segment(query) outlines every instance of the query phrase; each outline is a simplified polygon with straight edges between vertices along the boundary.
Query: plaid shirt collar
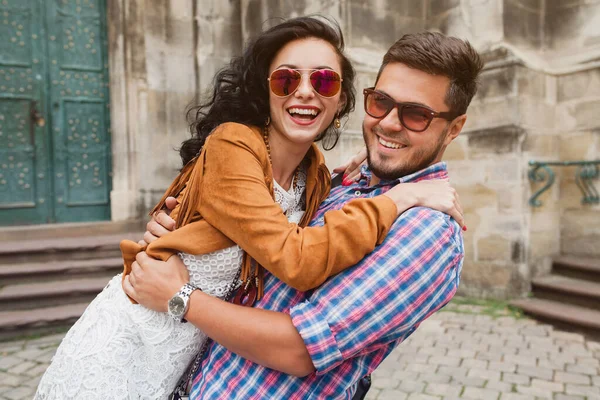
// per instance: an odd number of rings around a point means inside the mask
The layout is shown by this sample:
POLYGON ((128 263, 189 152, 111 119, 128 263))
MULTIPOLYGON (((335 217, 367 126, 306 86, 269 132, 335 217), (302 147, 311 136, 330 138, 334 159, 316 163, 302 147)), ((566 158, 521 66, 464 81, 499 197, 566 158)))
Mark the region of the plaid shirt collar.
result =
MULTIPOLYGON (((426 179, 448 179, 447 166, 446 162, 438 162, 416 172, 396 179, 388 180, 381 180, 375 187, 392 186, 400 183, 413 182, 417 182, 426 179)), ((370 186, 370 183, 373 176, 373 173, 367 165, 363 165, 361 168, 361 177, 358 183, 361 186, 370 186)))

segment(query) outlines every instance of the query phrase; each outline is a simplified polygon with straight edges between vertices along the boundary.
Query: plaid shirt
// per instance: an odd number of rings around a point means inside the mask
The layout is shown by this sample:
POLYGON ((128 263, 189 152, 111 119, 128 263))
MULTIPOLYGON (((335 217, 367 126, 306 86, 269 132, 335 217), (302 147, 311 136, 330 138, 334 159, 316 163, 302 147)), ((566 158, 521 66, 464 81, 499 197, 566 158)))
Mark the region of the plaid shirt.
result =
MULTIPOLYGON (((445 305, 456 294, 463 257, 463 242, 459 225, 447 215, 427 208, 415 207, 405 212, 397 219, 383 243, 356 265, 330 278, 320 287, 310 292, 298 292, 267 273, 265 277, 265 295, 254 307, 289 313, 311 356, 316 372, 301 378, 288 375, 253 363, 229 351, 217 343, 212 344, 194 380, 191 395, 191 399, 351 399, 359 379, 374 370, 392 350, 414 332, 421 322, 445 305)), ((377 196, 397 184, 422 180, 447 178, 446 163, 438 163, 423 170, 394 181, 384 181, 369 187, 371 173, 364 167, 361 182, 351 186, 334 188, 313 219, 310 225, 322 226, 324 212, 338 209, 353 198, 377 196)))

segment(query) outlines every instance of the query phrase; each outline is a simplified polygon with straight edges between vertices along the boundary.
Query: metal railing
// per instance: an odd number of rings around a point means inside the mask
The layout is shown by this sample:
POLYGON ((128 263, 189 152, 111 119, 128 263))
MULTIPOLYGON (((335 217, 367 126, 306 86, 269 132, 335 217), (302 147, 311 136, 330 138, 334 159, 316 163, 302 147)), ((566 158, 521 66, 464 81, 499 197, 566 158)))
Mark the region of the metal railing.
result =
POLYGON ((555 180, 555 174, 551 167, 577 166, 575 178, 576 183, 583 195, 581 202, 583 204, 596 204, 600 203, 600 197, 592 181, 600 176, 600 160, 586 161, 575 161, 555 162, 535 161, 531 160, 529 163, 530 168, 528 176, 531 182, 543 182, 544 184, 540 189, 533 194, 529 200, 529 204, 533 207, 539 207, 543 204, 538 198, 551 187, 555 180))

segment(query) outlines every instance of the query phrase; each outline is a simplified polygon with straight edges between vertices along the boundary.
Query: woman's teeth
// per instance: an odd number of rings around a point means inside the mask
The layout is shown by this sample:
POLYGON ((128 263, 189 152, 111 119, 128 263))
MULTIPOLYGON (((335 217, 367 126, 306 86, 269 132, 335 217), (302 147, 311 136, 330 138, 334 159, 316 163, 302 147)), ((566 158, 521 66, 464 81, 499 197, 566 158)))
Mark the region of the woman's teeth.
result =
POLYGON ((379 143, 383 145, 384 147, 394 149, 398 149, 405 146, 391 142, 386 141, 380 137, 378 137, 379 143))
POLYGON ((288 111, 289 115, 293 115, 295 114, 304 117, 315 118, 318 114, 318 110, 314 109, 293 108, 288 109, 288 111))

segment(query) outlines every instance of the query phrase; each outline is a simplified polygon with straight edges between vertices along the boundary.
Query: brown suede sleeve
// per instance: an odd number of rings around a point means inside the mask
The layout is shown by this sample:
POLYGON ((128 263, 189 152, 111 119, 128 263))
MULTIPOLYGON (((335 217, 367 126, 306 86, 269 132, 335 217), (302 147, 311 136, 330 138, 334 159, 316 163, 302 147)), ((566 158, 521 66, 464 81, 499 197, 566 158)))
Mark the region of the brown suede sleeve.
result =
POLYGON ((263 140, 244 125, 227 123, 227 127, 212 134, 205 146, 205 161, 200 203, 198 210, 205 220, 237 244, 274 275, 294 288, 304 291, 317 287, 329 277, 355 264, 382 242, 395 219, 397 210, 393 201, 385 195, 370 199, 359 199, 351 201, 339 210, 326 213, 324 226, 303 228, 288 222, 280 207, 275 203, 265 180, 261 161, 267 156, 263 140))

